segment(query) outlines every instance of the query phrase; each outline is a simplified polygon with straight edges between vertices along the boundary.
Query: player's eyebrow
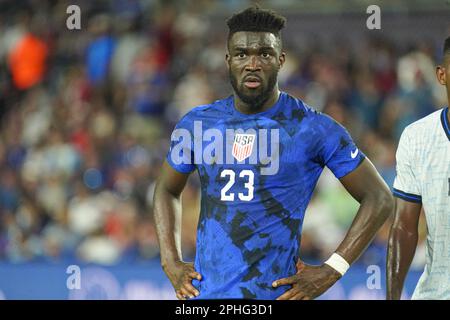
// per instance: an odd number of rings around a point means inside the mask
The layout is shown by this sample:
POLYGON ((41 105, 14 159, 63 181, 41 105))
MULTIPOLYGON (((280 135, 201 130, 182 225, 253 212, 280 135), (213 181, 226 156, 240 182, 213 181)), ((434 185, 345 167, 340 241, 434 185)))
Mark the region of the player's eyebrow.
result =
MULTIPOLYGON (((232 47, 232 50, 237 51, 243 51, 245 52, 254 48, 250 47, 236 46, 238 47, 232 47)), ((259 51, 275 51, 275 48, 271 46, 263 46, 256 49, 259 51)))
POLYGON ((249 49, 248 47, 243 47, 239 46, 237 47, 233 47, 230 49, 237 51, 245 51, 249 49))
POLYGON ((258 49, 261 51, 275 51, 275 48, 271 46, 264 46, 258 49))

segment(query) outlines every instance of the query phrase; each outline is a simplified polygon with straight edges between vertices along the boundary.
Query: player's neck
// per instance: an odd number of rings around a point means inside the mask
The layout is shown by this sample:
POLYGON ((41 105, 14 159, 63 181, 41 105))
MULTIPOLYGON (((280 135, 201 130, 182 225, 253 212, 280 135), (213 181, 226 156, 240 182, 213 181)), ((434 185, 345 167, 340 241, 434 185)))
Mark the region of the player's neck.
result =
POLYGON ((449 112, 447 112, 447 120, 449 124, 450 122, 450 101, 449 99, 447 107, 449 110, 449 112))
POLYGON ((240 99, 237 94, 234 94, 234 104, 236 109, 240 112, 244 114, 254 114, 263 112, 275 105, 279 98, 280 92, 278 88, 278 86, 275 86, 273 91, 270 97, 262 105, 255 108, 255 107, 248 104, 247 104, 240 99))

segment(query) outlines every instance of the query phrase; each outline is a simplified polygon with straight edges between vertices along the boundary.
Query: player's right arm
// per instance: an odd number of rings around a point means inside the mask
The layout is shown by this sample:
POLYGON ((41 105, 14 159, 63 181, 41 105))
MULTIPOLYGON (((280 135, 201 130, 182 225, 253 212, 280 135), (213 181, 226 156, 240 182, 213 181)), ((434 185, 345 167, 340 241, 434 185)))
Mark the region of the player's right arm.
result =
POLYGON ((412 202, 397 198, 396 201, 396 207, 393 225, 391 227, 388 245, 387 264, 387 291, 386 298, 389 300, 396 300, 400 299, 405 279, 414 256, 418 240, 418 228, 419 218, 422 206, 421 203, 412 202))
POLYGON ((395 299, 400 299, 403 287, 404 281, 414 256, 418 240, 418 225, 422 204, 420 181, 417 176, 418 172, 417 168, 418 164, 415 155, 415 140, 419 134, 412 127, 407 127, 401 135, 396 155, 396 175, 393 187, 393 192, 396 199, 396 206, 393 224, 391 228, 388 244, 386 275, 386 298, 390 300, 395 299))
POLYGON ((198 296, 199 292, 192 284, 193 279, 201 280, 201 275, 195 271, 192 263, 187 263, 182 260, 181 244, 181 194, 186 184, 189 174, 180 173, 174 169, 165 161, 162 167, 159 179, 157 181, 154 194, 154 215, 157 233, 160 247, 161 263, 164 271, 170 280, 176 292, 177 298, 183 300, 188 297, 198 296))

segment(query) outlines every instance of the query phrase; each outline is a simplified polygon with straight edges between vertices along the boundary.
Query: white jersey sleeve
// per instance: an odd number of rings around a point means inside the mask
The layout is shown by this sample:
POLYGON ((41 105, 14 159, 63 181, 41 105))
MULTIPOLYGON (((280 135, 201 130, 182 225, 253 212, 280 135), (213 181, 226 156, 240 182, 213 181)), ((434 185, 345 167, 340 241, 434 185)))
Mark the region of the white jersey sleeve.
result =
POLYGON ((403 132, 400 139, 396 155, 396 175, 393 186, 393 192, 394 196, 401 198, 407 201, 421 203, 422 201, 420 184, 417 175, 417 170, 415 170, 416 160, 415 162, 414 156, 416 152, 416 145, 411 136, 411 130, 407 127, 403 132))

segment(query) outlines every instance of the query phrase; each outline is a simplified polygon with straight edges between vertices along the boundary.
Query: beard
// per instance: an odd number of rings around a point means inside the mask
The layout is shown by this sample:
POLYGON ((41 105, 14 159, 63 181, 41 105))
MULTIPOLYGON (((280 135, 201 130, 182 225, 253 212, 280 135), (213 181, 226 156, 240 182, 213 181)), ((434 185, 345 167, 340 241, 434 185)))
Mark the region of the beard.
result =
POLYGON ((246 94, 244 90, 247 90, 242 82, 239 86, 237 78, 231 73, 231 70, 229 70, 229 75, 232 87, 239 98, 248 106, 251 111, 257 111, 261 109, 264 104, 270 97, 276 84, 278 72, 273 72, 268 78, 267 85, 264 87, 262 82, 260 87, 252 90, 256 92, 253 94, 246 94))

